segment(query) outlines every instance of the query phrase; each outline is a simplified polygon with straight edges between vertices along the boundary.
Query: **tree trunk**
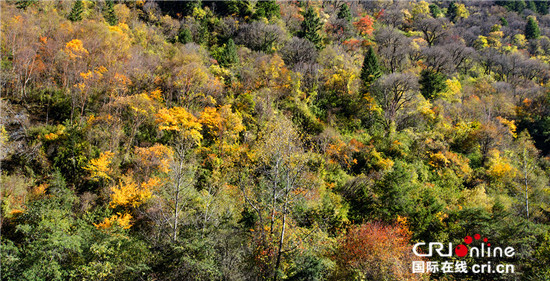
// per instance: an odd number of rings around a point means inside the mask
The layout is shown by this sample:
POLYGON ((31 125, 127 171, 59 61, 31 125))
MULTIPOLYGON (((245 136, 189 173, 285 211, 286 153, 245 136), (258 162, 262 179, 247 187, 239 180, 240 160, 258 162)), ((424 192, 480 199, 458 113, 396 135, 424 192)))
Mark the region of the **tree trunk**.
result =
POLYGON ((287 194, 285 194, 285 201, 283 209, 282 228, 280 237, 279 241, 279 245, 277 255, 276 263, 274 271, 274 276, 272 280, 277 281, 278 277, 278 270, 280 266, 281 258, 283 250, 284 238, 285 234, 286 222, 286 212, 288 200, 287 192, 287 194))

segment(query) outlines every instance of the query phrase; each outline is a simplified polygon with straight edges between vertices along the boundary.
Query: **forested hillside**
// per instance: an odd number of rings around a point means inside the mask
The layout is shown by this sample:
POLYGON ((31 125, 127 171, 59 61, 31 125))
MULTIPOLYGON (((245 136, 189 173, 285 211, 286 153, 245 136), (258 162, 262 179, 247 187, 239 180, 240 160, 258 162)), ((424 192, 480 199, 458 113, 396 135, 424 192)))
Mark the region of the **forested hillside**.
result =
POLYGON ((77 1, 1 1, 1 96, 0 100, 1 220, 1 280, 550 280, 550 5, 545 1, 324 1, 77 1), (411 262, 423 260, 412 253, 416 242, 462 243, 463 238, 476 232, 497 246, 512 246, 517 254, 511 259, 492 258, 493 263, 514 263, 515 274, 411 273, 411 262))

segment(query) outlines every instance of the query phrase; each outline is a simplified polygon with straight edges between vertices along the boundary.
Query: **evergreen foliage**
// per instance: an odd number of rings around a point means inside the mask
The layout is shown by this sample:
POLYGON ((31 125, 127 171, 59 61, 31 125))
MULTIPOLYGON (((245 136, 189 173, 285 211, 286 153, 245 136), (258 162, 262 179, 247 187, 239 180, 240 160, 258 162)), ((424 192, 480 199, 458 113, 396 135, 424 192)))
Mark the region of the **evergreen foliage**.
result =
POLYGON ((68 19, 74 22, 74 21, 78 21, 82 20, 83 4, 82 0, 76 0, 74 4, 72 9, 68 17, 68 19))
POLYGON ((117 24, 118 24, 118 19, 115 13, 114 8, 114 4, 113 0, 107 0, 105 1, 104 16, 105 20, 109 23, 109 25, 113 26, 117 24))
POLYGON ((455 3, 457 2, 451 2, 447 10, 447 16, 449 19, 450 20, 454 22, 456 20, 458 9, 458 5, 455 3))
POLYGON ((192 42, 193 42, 193 40, 191 32, 186 28, 181 28, 178 35, 178 42, 185 44, 192 42))
POLYGON ((277 4, 275 0, 269 0, 265 1, 259 1, 257 2, 255 7, 256 9, 254 15, 257 18, 266 17, 264 18, 270 19, 278 17, 280 17, 280 8, 278 4, 277 4))
POLYGON ((540 37, 540 30, 537 22, 536 21, 533 17, 529 17, 525 28, 525 38, 528 39, 536 39, 540 37))
POLYGON ((372 47, 373 46, 369 46, 364 58, 362 65, 360 77, 362 81, 365 85, 369 85, 372 83, 382 75, 381 68, 377 57, 372 47))
POLYGON ((432 99, 436 97, 436 95, 446 89, 445 80, 446 82, 446 76, 442 73, 429 70, 423 70, 420 75, 419 83, 421 86, 421 92, 423 96, 427 99, 432 99))
POLYGON ((345 19, 346 21, 351 22, 352 18, 351 12, 349 7, 348 4, 344 3, 340 6, 339 12, 338 10, 337 18, 341 19, 345 19))
POLYGON ((322 38, 319 32, 323 26, 319 17, 311 6, 308 6, 304 13, 303 12, 304 19, 301 24, 301 29, 299 33, 299 37, 307 39, 315 45, 317 49, 321 49, 322 38))
POLYGON ((227 43, 223 48, 220 57, 218 61, 222 66, 230 66, 235 64, 238 63, 238 58, 236 45, 232 39, 229 39, 227 43))

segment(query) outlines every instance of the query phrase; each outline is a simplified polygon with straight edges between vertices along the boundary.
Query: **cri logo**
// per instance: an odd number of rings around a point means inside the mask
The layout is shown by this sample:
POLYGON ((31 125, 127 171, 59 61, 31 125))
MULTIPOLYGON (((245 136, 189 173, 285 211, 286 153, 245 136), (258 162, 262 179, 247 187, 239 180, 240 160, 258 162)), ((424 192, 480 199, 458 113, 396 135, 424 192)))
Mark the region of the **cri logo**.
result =
MULTIPOLYGON (((505 256, 510 257, 514 255, 515 250, 511 247, 503 249, 499 247, 491 248, 487 238, 483 238, 480 247, 466 246, 472 244, 476 240, 481 240, 481 234, 476 234, 472 236, 466 236, 463 242, 467 245, 461 244, 457 245, 454 249, 455 256, 464 257, 469 254, 474 257, 488 257, 505 256)), ((418 242, 413 247, 413 251, 415 255, 422 257, 432 257, 434 250, 440 257, 451 257, 453 254, 453 247, 452 243, 448 243, 448 247, 445 247, 443 243, 437 242, 432 242, 428 243, 428 250, 426 254, 419 253, 418 248, 427 244, 423 242, 418 242)))
MULTIPOLYGON (((455 254, 460 257, 463 257, 467 255, 468 253, 468 247, 464 245, 460 244, 455 247, 455 254)), ((475 240, 473 239, 477 240, 481 239, 481 238, 480 234, 474 234, 473 238, 470 236, 466 236, 464 239, 464 243, 469 245, 470 244, 475 240)), ((483 238, 483 242, 487 243, 488 248, 489 247, 492 245, 489 243, 487 238, 483 238)))

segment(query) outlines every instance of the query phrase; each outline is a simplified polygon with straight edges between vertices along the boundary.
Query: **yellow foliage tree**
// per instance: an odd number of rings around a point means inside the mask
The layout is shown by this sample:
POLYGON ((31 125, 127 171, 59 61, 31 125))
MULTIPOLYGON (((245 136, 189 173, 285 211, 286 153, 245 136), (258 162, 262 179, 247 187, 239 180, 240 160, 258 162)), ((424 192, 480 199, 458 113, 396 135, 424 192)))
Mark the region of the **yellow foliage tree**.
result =
POLYGON ((100 179, 110 180, 111 178, 109 174, 111 173, 111 168, 108 166, 111 164, 114 153, 110 151, 106 151, 101 153, 99 157, 91 160, 89 165, 83 168, 89 172, 90 170, 91 175, 90 177, 94 180, 102 180, 100 179))
POLYGON ((233 113, 231 109, 231 105, 224 105, 218 109, 210 107, 206 107, 199 118, 199 122, 207 128, 208 134, 215 138, 229 140, 233 141, 237 138, 237 134, 245 129, 244 125, 242 124, 242 120, 241 116, 237 113, 233 113))
POLYGON ((496 119, 503 125, 507 127, 509 132, 512 137, 517 138, 517 131, 516 133, 517 127, 514 120, 508 120, 505 118, 498 116, 496 119))
POLYGON ((152 197, 152 192, 155 188, 161 184, 160 178, 155 177, 149 178, 149 180, 140 184, 136 183, 131 175, 126 175, 119 183, 111 188, 112 193, 111 196, 111 201, 109 206, 112 208, 119 206, 128 206, 137 207, 144 203, 152 197))
POLYGON ((509 159, 501 156, 499 151, 495 149, 490 151, 489 167, 487 171, 487 174, 497 179, 510 179, 515 178, 517 173, 517 169, 511 164, 509 159))
POLYGON ((459 80, 455 78, 451 79, 448 79, 445 81, 446 89, 444 92, 440 93, 440 96, 444 99, 450 102, 456 102, 460 101, 461 97, 462 86, 459 80))
POLYGON ((268 87, 277 90, 289 90, 291 87, 291 77, 290 72, 286 66, 285 66, 284 62, 280 56, 275 55, 272 57, 264 57, 259 63, 258 68, 258 76, 255 84, 256 88, 268 87))
POLYGON ((202 138, 200 131, 202 129, 202 125, 199 123, 198 119, 182 107, 173 107, 169 109, 164 108, 160 110, 158 114, 156 115, 160 130, 173 131, 181 132, 179 133, 186 139, 191 140, 198 144, 202 138))
POLYGON ((161 144, 156 144, 151 147, 135 147, 136 162, 140 168, 142 168, 145 175, 149 175, 153 170, 157 170, 163 173, 166 173, 170 171, 170 163, 173 157, 173 150, 169 147, 165 146, 161 144))
MULTIPOLYGON (((126 142, 126 152, 129 153, 132 146, 133 146, 134 140, 141 126, 146 123, 153 123, 154 121, 152 112, 156 112, 159 107, 159 103, 155 99, 151 98, 149 94, 145 93, 135 95, 118 97, 113 102, 109 104, 113 112, 116 112, 119 118, 125 121, 130 130, 126 142)), ((126 153, 125 157, 129 155, 126 153)))
POLYGON ((88 50, 83 47, 83 44, 81 40, 77 39, 74 39, 67 43, 66 42, 65 51, 65 52, 69 57, 70 58, 74 60, 81 58, 85 55, 89 54, 88 50))
POLYGON ((115 224, 125 229, 129 229, 132 225, 129 221, 133 218, 130 214, 126 213, 123 216, 121 213, 117 213, 117 214, 112 216, 109 218, 105 218, 104 221, 98 224, 93 223, 95 224, 93 225, 99 229, 107 229, 111 228, 115 224))
POLYGON ((421 1, 415 4, 414 4, 412 9, 411 12, 413 19, 414 20, 420 19, 427 16, 430 12, 429 3, 428 3, 425 1, 421 1))
POLYGON ((465 19, 469 17, 470 14, 468 9, 466 8, 464 4, 456 4, 456 19, 463 18, 465 19))

